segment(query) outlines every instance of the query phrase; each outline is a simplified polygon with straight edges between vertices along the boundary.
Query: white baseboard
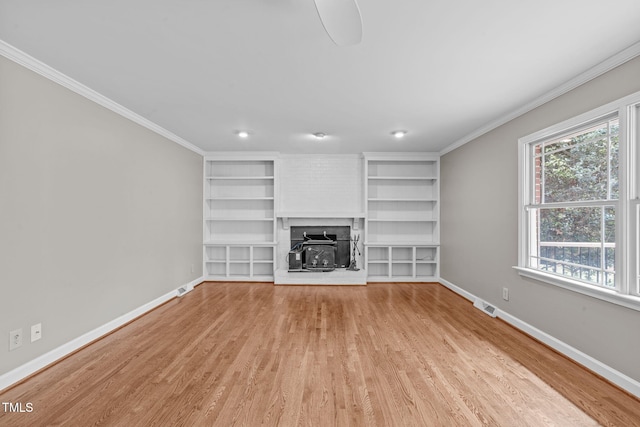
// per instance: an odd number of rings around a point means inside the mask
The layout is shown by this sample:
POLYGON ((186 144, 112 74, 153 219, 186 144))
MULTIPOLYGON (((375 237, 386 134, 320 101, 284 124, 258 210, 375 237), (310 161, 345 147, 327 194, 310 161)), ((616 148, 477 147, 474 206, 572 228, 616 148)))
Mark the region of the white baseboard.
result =
MULTIPOLYGON (((640 382, 626 375, 590 356, 537 328, 498 308, 497 311, 497 317, 525 333, 533 337, 588 369, 599 375, 635 396, 640 398, 640 382)), ((477 297, 448 281, 441 278, 440 283, 455 292, 474 303, 477 297)))
POLYGON ((193 290, 196 286, 200 284, 205 280, 205 276, 201 276, 201 277, 180 287, 176 290, 176 295, 180 297, 185 295, 193 290))
POLYGON ((439 281, 441 284, 450 289, 456 293, 460 295, 466 299, 474 303, 477 298, 476 296, 455 285, 452 283, 440 277, 439 281))
POLYGON ((101 326, 78 337, 0 376, 0 391, 1 391, 53 363, 61 359, 86 345, 98 339, 164 303, 178 295, 178 289, 186 287, 189 291, 204 280, 204 276, 193 281, 161 296, 101 326))

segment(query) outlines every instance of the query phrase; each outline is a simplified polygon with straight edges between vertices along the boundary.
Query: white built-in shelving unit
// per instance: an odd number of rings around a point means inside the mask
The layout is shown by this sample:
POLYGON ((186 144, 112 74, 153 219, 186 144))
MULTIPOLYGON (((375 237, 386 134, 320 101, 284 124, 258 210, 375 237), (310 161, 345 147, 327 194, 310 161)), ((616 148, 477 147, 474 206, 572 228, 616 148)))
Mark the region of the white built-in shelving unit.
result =
POLYGON ((238 154, 229 153, 222 155, 206 156, 204 164, 204 262, 208 280, 236 280, 273 281, 275 265, 276 228, 275 203, 277 190, 276 167, 276 155, 268 154, 238 154))
POLYGON ((367 282, 394 281, 426 282, 439 280, 439 155, 431 153, 364 153, 364 160, 335 158, 289 162, 289 167, 293 172, 284 199, 279 198, 278 171, 279 154, 275 153, 219 153, 204 156, 204 262, 207 280, 274 281, 277 271, 287 273, 285 260, 288 247, 278 248, 278 233, 288 243, 289 222, 302 223, 348 220, 354 233, 364 233, 364 261, 360 266, 367 282), (339 183, 327 191, 316 183, 315 176, 327 177, 328 183, 339 183), (336 173, 326 174, 335 162, 336 173), (345 175, 359 169, 355 177, 345 175), (345 192, 341 186, 346 183, 349 191, 345 192), (277 229, 280 220, 283 230, 277 229), (296 170, 304 166, 303 173, 296 170))
POLYGON ((439 272, 439 154, 423 153, 398 154, 382 153, 364 153, 365 195, 366 206, 365 231, 365 262, 369 281, 438 281, 439 272))

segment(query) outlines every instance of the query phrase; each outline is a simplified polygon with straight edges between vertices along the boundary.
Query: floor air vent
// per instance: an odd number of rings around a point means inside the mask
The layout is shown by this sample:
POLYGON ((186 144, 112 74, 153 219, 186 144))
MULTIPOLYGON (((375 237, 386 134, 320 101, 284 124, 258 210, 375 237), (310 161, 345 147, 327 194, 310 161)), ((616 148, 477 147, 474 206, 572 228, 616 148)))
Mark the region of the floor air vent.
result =
POLYGON ((478 298, 477 298, 474 303, 473 305, 480 310, 492 317, 496 317, 496 307, 493 306, 478 298))

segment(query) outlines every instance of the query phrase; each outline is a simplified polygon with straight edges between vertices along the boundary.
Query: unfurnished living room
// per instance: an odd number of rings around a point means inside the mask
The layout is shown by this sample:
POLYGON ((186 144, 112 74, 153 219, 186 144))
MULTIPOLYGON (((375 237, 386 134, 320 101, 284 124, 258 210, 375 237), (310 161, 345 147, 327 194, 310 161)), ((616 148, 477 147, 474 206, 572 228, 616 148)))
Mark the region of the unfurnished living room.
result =
POLYGON ((0 426, 296 426, 640 426, 640 1, 540 1, 470 0, 82 1, 0 0, 0 426))

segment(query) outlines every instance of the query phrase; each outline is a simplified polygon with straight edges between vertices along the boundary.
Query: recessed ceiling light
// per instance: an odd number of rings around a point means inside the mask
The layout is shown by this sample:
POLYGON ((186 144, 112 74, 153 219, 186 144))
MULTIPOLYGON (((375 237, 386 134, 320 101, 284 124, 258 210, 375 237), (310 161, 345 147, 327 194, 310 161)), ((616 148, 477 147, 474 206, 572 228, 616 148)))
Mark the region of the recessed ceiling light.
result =
POLYGON ((395 138, 400 139, 404 137, 407 133, 407 131, 403 130, 396 130, 391 133, 395 138))
POLYGON ((243 138, 248 138, 249 134, 249 132, 245 131, 238 131, 237 133, 238 137, 243 138))
POLYGON ((314 133, 313 135, 315 138, 320 140, 325 138, 327 136, 326 134, 321 132, 316 132, 318 133, 314 133))

